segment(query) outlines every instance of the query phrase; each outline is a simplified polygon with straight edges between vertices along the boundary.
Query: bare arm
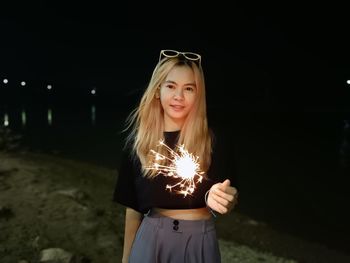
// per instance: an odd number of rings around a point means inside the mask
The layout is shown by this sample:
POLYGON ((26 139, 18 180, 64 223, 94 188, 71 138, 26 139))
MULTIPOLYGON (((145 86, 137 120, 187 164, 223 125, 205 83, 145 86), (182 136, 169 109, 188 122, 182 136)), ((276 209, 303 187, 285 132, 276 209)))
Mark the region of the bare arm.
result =
POLYGON ((127 263, 129 258, 130 253, 132 244, 134 240, 136 233, 141 223, 142 214, 130 208, 126 208, 125 221, 124 243, 123 250, 123 256, 122 261, 123 263, 127 263))

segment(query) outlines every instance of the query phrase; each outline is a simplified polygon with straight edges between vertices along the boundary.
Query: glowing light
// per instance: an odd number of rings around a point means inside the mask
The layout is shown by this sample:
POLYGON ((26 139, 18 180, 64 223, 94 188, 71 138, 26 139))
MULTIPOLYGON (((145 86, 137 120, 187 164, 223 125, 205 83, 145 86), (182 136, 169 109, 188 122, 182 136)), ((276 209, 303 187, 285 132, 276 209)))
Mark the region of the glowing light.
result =
POLYGON ((6 79, 3 79, 3 83, 6 84, 8 83, 8 79, 4 78, 6 79))
POLYGON ((5 113, 4 118, 4 124, 3 122, 4 126, 9 126, 9 118, 8 114, 5 113))
POLYGON ((26 115, 26 111, 24 110, 23 109, 21 113, 22 125, 25 126, 26 126, 26 118, 27 120, 26 115))
POLYGON ((171 158, 164 155, 153 150, 150 151, 154 156, 155 162, 150 166, 145 168, 158 171, 158 175, 169 176, 180 180, 178 182, 172 185, 166 185, 166 189, 170 191, 175 191, 176 193, 183 194, 185 198, 188 195, 192 195, 196 188, 196 184, 202 182, 204 172, 201 171, 199 162, 198 161, 199 157, 194 156, 185 149, 184 145, 177 145, 176 147, 178 151, 173 150, 165 144, 162 139, 159 143, 160 146, 164 146, 170 154, 171 158), (157 163, 161 160, 165 160, 169 162, 169 165, 164 165, 157 163))
POLYGON ((51 126, 52 124, 52 111, 49 107, 47 115, 48 124, 51 126))
POLYGON ((25 81, 21 81, 21 86, 25 86, 26 84, 26 82, 25 81))
POLYGON ((92 105, 91 108, 91 119, 92 125, 95 125, 96 121, 96 109, 95 105, 92 105))
POLYGON ((350 85, 350 80, 347 80, 346 83, 350 85))
POLYGON ((52 85, 48 84, 50 85, 47 85, 47 89, 50 90, 52 89, 52 85))
POLYGON ((91 90, 91 94, 94 95, 96 94, 96 89, 95 88, 91 90))

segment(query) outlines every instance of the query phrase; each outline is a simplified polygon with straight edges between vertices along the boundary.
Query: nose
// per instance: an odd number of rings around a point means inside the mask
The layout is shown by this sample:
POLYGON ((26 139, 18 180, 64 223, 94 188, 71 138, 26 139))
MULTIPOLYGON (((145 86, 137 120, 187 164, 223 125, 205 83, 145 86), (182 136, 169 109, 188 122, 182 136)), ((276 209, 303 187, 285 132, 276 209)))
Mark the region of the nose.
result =
POLYGON ((180 100, 184 99, 184 97, 183 90, 181 89, 177 89, 175 92, 174 97, 175 99, 180 100))

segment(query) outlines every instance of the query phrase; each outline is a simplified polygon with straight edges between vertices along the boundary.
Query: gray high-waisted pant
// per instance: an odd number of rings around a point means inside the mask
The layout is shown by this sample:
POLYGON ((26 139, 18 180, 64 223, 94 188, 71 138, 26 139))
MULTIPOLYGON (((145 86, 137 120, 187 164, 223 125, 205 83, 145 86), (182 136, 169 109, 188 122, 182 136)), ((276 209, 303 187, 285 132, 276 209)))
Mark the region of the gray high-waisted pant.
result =
POLYGON ((220 252, 216 235, 215 223, 213 219, 205 220, 177 220, 159 215, 153 215, 150 213, 144 217, 136 235, 131 250, 129 259, 129 263, 213 263, 220 263, 221 259, 220 252))

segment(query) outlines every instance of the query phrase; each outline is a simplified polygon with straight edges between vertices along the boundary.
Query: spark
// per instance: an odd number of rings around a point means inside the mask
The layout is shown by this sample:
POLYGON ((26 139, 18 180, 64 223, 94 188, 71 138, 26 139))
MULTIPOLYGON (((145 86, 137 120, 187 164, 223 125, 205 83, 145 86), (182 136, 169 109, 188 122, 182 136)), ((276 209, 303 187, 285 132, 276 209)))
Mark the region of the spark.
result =
POLYGON ((158 152, 151 150, 151 152, 154 156, 155 162, 150 166, 145 168, 158 171, 158 175, 161 174, 175 178, 180 180, 178 182, 172 185, 166 185, 166 190, 173 191, 173 189, 176 193, 183 194, 185 198, 188 195, 192 195, 196 188, 196 184, 202 182, 204 172, 201 171, 199 161, 198 162, 199 157, 194 155, 190 153, 185 149, 184 145, 178 145, 175 147, 179 150, 177 152, 173 150, 168 146, 164 142, 164 140, 160 140, 159 145, 165 147, 170 154, 170 158, 158 152), (162 161, 164 160, 168 161, 169 165, 160 164, 156 161, 162 161))

